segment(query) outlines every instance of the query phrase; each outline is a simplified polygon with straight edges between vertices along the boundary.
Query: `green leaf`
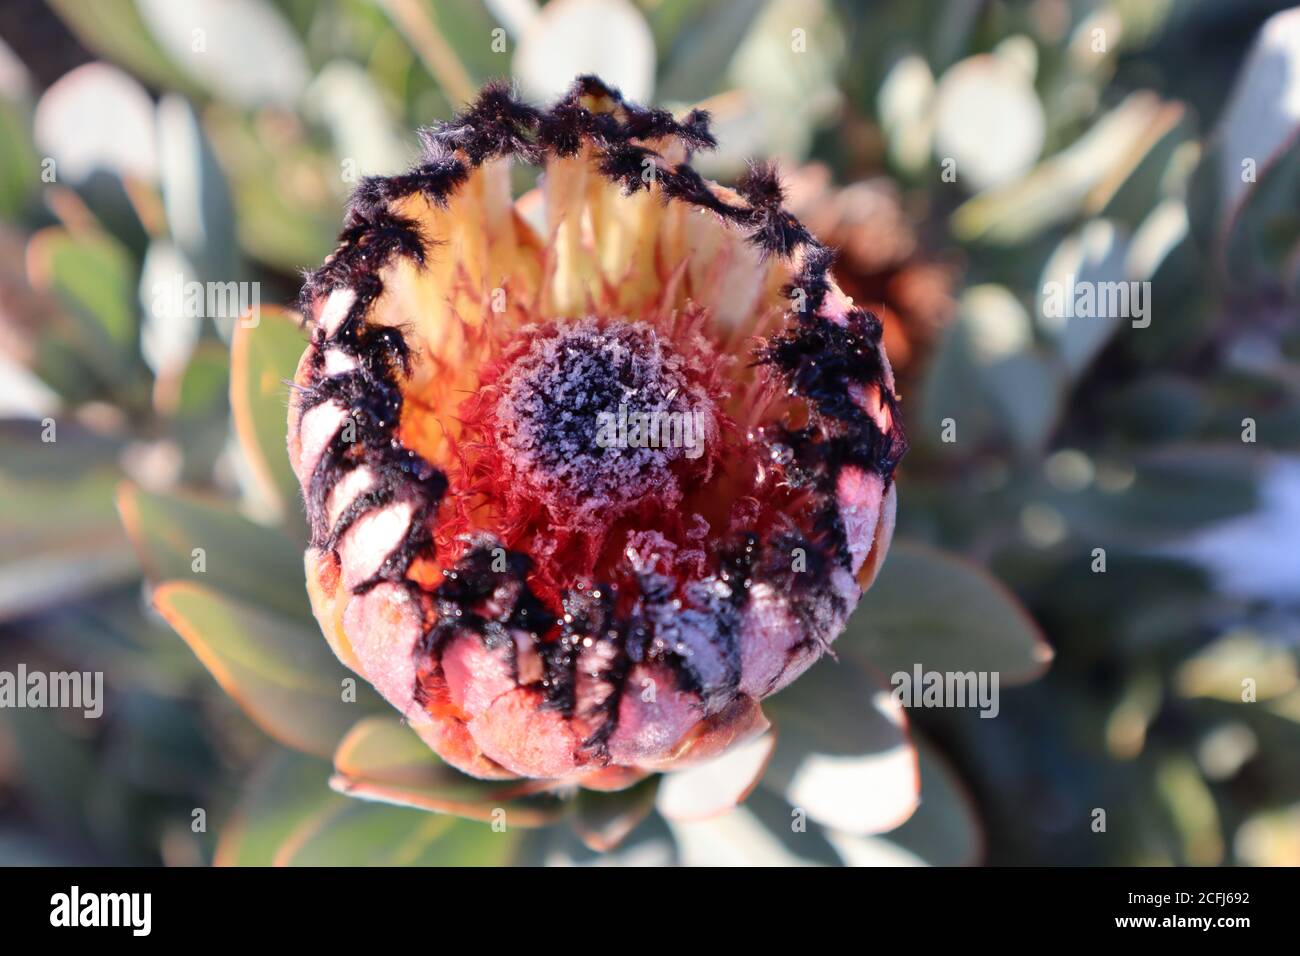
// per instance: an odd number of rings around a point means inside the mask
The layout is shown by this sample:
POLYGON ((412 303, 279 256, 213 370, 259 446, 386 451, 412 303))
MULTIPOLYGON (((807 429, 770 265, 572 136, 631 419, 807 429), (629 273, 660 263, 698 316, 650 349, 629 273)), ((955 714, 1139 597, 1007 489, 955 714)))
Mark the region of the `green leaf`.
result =
POLYGON ((485 821, 503 822, 507 828, 542 826, 559 818, 567 808, 557 798, 544 792, 548 782, 526 780, 486 781, 473 778, 442 762, 433 751, 408 728, 392 717, 376 716, 360 721, 339 745, 334 757, 336 772, 330 783, 339 792, 364 799, 485 821))
POLYGON ((933 866, 968 866, 978 864, 983 853, 983 835, 973 801, 951 767, 931 746, 918 745, 918 752, 921 783, 921 801, 916 813, 898 828, 874 838, 900 848, 919 860, 933 866))
MULTIPOLYGON (((160 179, 168 228, 173 241, 197 271, 199 279, 223 283, 235 280, 237 273, 237 248, 232 199, 222 171, 194 110, 181 96, 169 95, 161 101, 157 110, 160 179)), ((232 325, 235 315, 209 315, 232 325)))
POLYGON ((1070 146, 1044 161, 1025 176, 972 197, 955 210, 950 221, 953 233, 960 240, 1009 246, 1024 243, 1053 226, 1102 209, 1114 195, 1114 183, 1122 183, 1182 120, 1185 111, 1182 105, 1163 103, 1149 91, 1135 92, 1096 122, 1070 146))
POLYGON ((270 866, 285 843, 308 822, 321 816, 340 811, 348 801, 328 788, 329 764, 291 751, 279 751, 268 760, 247 783, 234 812, 221 831, 214 861, 218 866, 270 866))
POLYGON ((0 214, 10 219, 16 219, 26 204, 38 181, 36 172, 40 167, 40 162, 31 139, 27 124, 14 104, 0 99, 0 214))
POLYGON ((573 827, 578 836, 589 849, 598 852, 605 852, 619 845, 653 810, 661 777, 653 775, 621 791, 603 792, 581 789, 574 803, 573 827))
POLYGON ((961 324, 954 322, 944 333, 938 344, 921 388, 920 401, 912 410, 919 425, 909 430, 909 439, 930 453, 944 457, 956 455, 966 448, 979 448, 998 433, 1000 425, 995 406, 987 393, 986 376, 974 360, 968 334, 961 324), (956 429, 957 442, 940 442, 950 419, 956 429))
POLYGON ((171 395, 173 383, 182 373, 198 342, 203 325, 203 308, 189 308, 187 292, 201 278, 183 252, 170 239, 156 239, 151 241, 143 259, 138 286, 139 302, 143 317, 140 336, 141 351, 146 362, 163 385, 159 389, 159 397, 164 401, 171 395))
MULTIPOLYGON (((14 480, 47 483, 53 480, 74 480, 88 472, 117 472, 117 459, 125 445, 121 438, 89 430, 71 418, 58 417, 48 434, 44 422, 27 419, 12 419, 0 421, 0 472, 14 480)), ((57 521, 64 520, 58 511, 45 517, 57 521)))
POLYGON ((497 831, 487 824, 395 807, 349 801, 345 806, 330 811, 307 822, 282 846, 275 863, 288 866, 501 866, 511 863, 519 849, 522 831, 510 829, 497 831))
POLYGON ((226 595, 259 608, 281 614, 312 629, 315 625, 303 581, 303 560, 301 547, 280 530, 257 524, 240 515, 230 504, 190 495, 149 492, 127 483, 118 490, 118 506, 123 522, 136 547, 147 575, 155 582, 177 579, 208 585, 226 595))
POLYGON ((89 860, 85 854, 68 846, 60 840, 35 834, 29 825, 15 824, 0 827, 0 867, 68 867, 89 865, 89 860))
POLYGON ((961 297, 957 319, 947 333, 927 377, 920 412, 922 440, 929 440, 937 452, 951 455, 956 448, 972 449, 1000 435, 1025 457, 1036 456, 1044 446, 1060 416, 1064 397, 1058 369, 1034 345, 1031 321, 1022 303, 1008 288, 993 283, 969 287, 961 297), (957 442, 936 442, 935 437, 943 435, 950 419, 956 430, 957 442))
POLYGON ((203 585, 169 580, 154 592, 154 606, 180 635, 221 686, 264 731, 283 744, 319 756, 329 756, 349 726, 369 707, 374 695, 358 695, 358 703, 344 702, 342 691, 345 672, 331 652, 316 626, 247 604, 203 585))
POLYGON ((697 822, 674 821, 669 824, 683 864, 687 866, 800 866, 837 863, 836 855, 824 838, 822 829, 776 797, 759 790, 748 803, 720 816, 697 822), (807 825, 797 832, 791 825, 802 820, 807 825))
POLYGON ((75 834, 88 844, 91 838, 85 831, 85 814, 92 792, 104 782, 98 779, 94 746, 87 720, 83 721, 78 713, 73 719, 78 732, 69 732, 67 716, 48 708, 4 708, 0 713, 0 731, 10 748, 9 757, 15 764, 10 780, 21 781, 24 794, 38 814, 52 821, 74 821, 75 834))
POLYGON ((225 170, 233 193, 240 246, 250 255, 286 272, 295 272, 308 263, 318 263, 330 252, 342 218, 343 192, 338 165, 307 142, 303 133, 288 129, 275 143, 270 143, 249 116, 215 104, 203 113, 204 127, 225 170), (328 186, 339 181, 337 195, 328 186))
POLYGON ((1290 10, 1277 13, 1264 24, 1242 68, 1199 177, 1198 190, 1207 190, 1215 201, 1213 207, 1200 206, 1201 215, 1212 215, 1215 221, 1197 223, 1224 242, 1224 261, 1233 277, 1245 283, 1256 283, 1263 276, 1289 267, 1288 256, 1300 238, 1300 225, 1294 212, 1300 189, 1300 165, 1295 160, 1295 142, 1300 129, 1300 110, 1297 106, 1297 68, 1300 64, 1300 11, 1290 10))
MULTIPOLYGON (((835 122, 839 97, 838 76, 848 48, 844 25, 827 0, 778 0, 762 3, 734 53, 725 44, 732 42, 725 27, 717 49, 701 48, 697 54, 716 63, 704 65, 706 72, 726 60, 725 74, 717 86, 689 92, 688 101, 717 92, 708 105, 717 108, 718 150, 697 157, 703 174, 731 178, 751 154, 785 156, 795 162, 806 156, 811 148, 814 131, 835 122), (817 51, 814 57, 800 51, 817 51)), ((727 17, 745 4, 727 4, 727 17)), ((676 67, 668 67, 666 77, 677 76, 676 67)))
POLYGON ((200 343, 192 355, 180 380, 174 416, 178 422, 197 424, 214 417, 215 413, 221 412, 223 419, 228 409, 230 358, 228 350, 219 342, 209 340, 200 343))
POLYGON ((132 579, 137 573, 120 527, 113 515, 113 491, 119 479, 113 457, 116 444, 78 431, 72 423, 55 424, 54 441, 41 442, 42 422, 8 423, 0 436, 5 458, 0 483, 0 621, 71 600, 132 579))
POLYGON ((1227 225, 1224 259, 1228 274, 1244 288, 1254 289, 1271 281, 1295 282, 1295 253, 1300 247, 1300 218, 1295 211, 1300 203, 1300 162, 1293 139, 1291 147, 1260 170, 1257 183, 1245 194, 1227 225))
POLYGON ((137 269, 126 249, 113 237, 99 233, 74 236, 62 228, 52 227, 35 234, 28 247, 28 261, 33 285, 54 292, 64 307, 72 324, 68 335, 78 354, 103 385, 130 397, 142 391, 143 367, 139 351, 139 328, 135 310, 137 269))
MULTIPOLYGON (((662 58, 660 99, 690 102, 719 89, 735 54, 753 27, 755 19, 764 6, 763 0, 740 0, 740 2, 712 3, 704 13, 695 16, 688 26, 675 32, 676 39, 669 51, 662 58)), ((677 3, 668 5, 660 4, 651 13, 653 24, 668 17, 682 18, 682 12, 671 8, 683 6, 677 3)))
MULTIPOLYGON (((139 582, 129 581, 91 599, 64 602, 24 621, 23 638, 66 661, 75 661, 82 670, 103 671, 107 685, 124 694, 137 691, 190 706, 191 690, 203 672, 200 664, 166 624, 141 603, 139 582)), ((203 719, 195 712, 195 721, 203 719)))
MULTIPOLYGON (((814 820, 806 820, 800 829, 791 825, 802 818, 804 810, 761 788, 747 801, 743 809, 765 828, 766 836, 783 845, 785 851, 804 863, 861 866, 890 866, 924 864, 939 866, 973 865, 978 862, 983 850, 983 838, 974 806, 960 781, 931 746, 917 745, 920 780, 920 801, 915 812, 900 826, 883 833, 864 835, 824 827, 814 820)), ((691 862, 711 862, 697 859, 691 862)))
POLYGON ((1044 497, 1064 516, 1070 527, 1087 529, 1090 539, 1147 548, 1160 541, 1180 537, 1202 527, 1246 513, 1256 506, 1262 463, 1259 455, 1247 449, 1208 445, 1189 445, 1166 448, 1137 458, 1119 480, 1106 484, 1096 482, 1078 491, 1048 491, 1044 497))
POLYGON ((650 813, 613 849, 603 851, 593 850, 582 842, 571 827, 553 826, 526 831, 514 861, 515 866, 670 866, 679 863, 677 849, 673 835, 664 819, 658 813, 650 813))
POLYGON ((370 72, 349 60, 337 59, 325 65, 309 88, 304 107, 305 114, 328 128, 335 154, 351 163, 350 168, 360 175, 392 175, 404 171, 410 164, 411 148, 388 107, 388 100, 370 72))
POLYGON ((806 812, 807 817, 831 828, 863 835, 895 828, 916 809, 918 794, 916 754, 908 738, 901 707, 860 668, 849 661, 836 661, 828 657, 820 661, 786 689, 764 702, 764 707, 777 731, 777 744, 762 785, 779 793, 791 806, 806 812))
POLYGON ((1158 763, 1154 779, 1157 796, 1170 816, 1179 840, 1180 864, 1190 866, 1216 866, 1222 864, 1225 851, 1222 826, 1215 798, 1191 757, 1176 753, 1164 758, 1158 763))
MULTIPOLYGON (((78 535, 57 540, 47 539, 42 541, 38 552, 27 551, 0 565, 0 620, 15 619, 64 601, 73 600, 129 580, 137 573, 133 562, 123 549, 126 542, 105 537, 85 537, 78 535)), ((0 481, 0 494, 8 494, 12 490, 0 481)), ((58 503, 51 501, 51 506, 58 507, 58 503)), ((27 503, 35 503, 28 497, 27 503)))
MULTIPOLYGON (((1038 323, 1053 339, 1057 352, 1073 379, 1081 377, 1100 352, 1130 320, 1131 316, 1112 314, 1104 300, 1082 314, 1073 314, 1079 290, 1096 290, 1113 283, 1118 287, 1130 279, 1125 266, 1129 245, 1129 237, 1111 222, 1095 218, 1061 241, 1046 264, 1038 287, 1045 292, 1039 299, 1038 323)), ((1130 313, 1137 303, 1129 303, 1130 313)))
POLYGON ((289 464, 286 442, 290 387, 299 361, 306 347, 306 340, 292 314, 279 309, 263 308, 256 324, 241 322, 234 332, 231 356, 230 402, 237 435, 264 492, 280 508, 286 519, 302 529, 299 483, 289 464))
POLYGON ((1128 173, 1126 178, 1117 178, 1108 184, 1114 191, 1101 203, 1105 190, 1099 190, 1094 207, 1100 216, 1135 230, 1154 208, 1167 199, 1182 192, 1201 144, 1196 138, 1195 121, 1191 111, 1174 102, 1168 111, 1168 126, 1163 121, 1156 130, 1159 137, 1128 173))
MULTIPOLYGON (((489 9, 490 5, 475 3, 428 4, 434 27, 454 52, 459 63, 477 84, 502 75, 506 68, 503 55, 495 50, 490 40, 497 22, 494 18, 495 10, 489 9)), ((441 89, 451 106, 456 106, 454 90, 441 89)), ((516 48, 512 42, 510 53, 516 48)))
POLYGON ((135 0, 140 16, 159 45, 194 78, 219 98, 249 109, 268 105, 293 108, 309 78, 309 69, 301 43, 275 4, 260 0, 222 0, 221 4, 206 0, 135 0))
POLYGON ((1169 363, 1193 349, 1208 333, 1216 320, 1220 306, 1213 295, 1207 295, 1202 279, 1213 268, 1202 247, 1202 237, 1192 231, 1189 204, 1181 199, 1169 198, 1153 207, 1133 235, 1128 256, 1131 278, 1151 282, 1147 301, 1161 303, 1161 314, 1178 316, 1178 322, 1154 322, 1139 335, 1127 336, 1124 346, 1145 364, 1169 363))
POLYGON ((167 57, 146 28, 133 0, 102 0, 89 4, 76 0, 47 0, 49 5, 88 48, 120 64, 160 88, 194 92, 199 90, 167 57))
POLYGON ((998 671, 1002 682, 1028 681, 1041 673, 1052 657, 1052 650, 1031 618, 1011 593, 987 572, 969 561, 907 542, 895 541, 874 584, 861 600, 844 634, 833 647, 844 658, 870 667, 886 677, 902 670, 910 674, 917 663, 926 671, 998 671))
POLYGON ((230 425, 229 397, 230 361, 229 351, 221 341, 207 340, 201 342, 191 356, 176 386, 174 405, 170 405, 169 434, 183 448, 184 466, 180 481, 181 485, 200 486, 210 480, 219 459, 227 447, 230 425))
POLYGON ((792 807, 779 794, 768 788, 760 787, 745 802, 742 809, 752 815, 764 828, 766 833, 781 843, 787 852, 798 858, 805 865, 837 866, 843 862, 828 838, 830 831, 815 820, 807 818, 806 809, 792 807))
POLYGON ((1031 352, 1011 355, 983 367, 984 386, 997 409, 998 417, 1015 448, 1025 457, 1036 456, 1042 452, 1063 413, 1064 397, 1061 378, 1054 364, 1042 355, 1031 352))
POLYGON ((656 804, 659 811, 665 818, 681 821, 701 820, 726 812, 747 799, 766 771, 776 745, 776 735, 770 731, 734 747, 709 761, 664 775, 658 791, 656 804))
POLYGON ((1293 650, 1282 636, 1239 626, 1204 646, 1188 659, 1182 662, 1172 676, 1173 686, 1179 695, 1187 698, 1208 697, 1229 702, 1243 703, 1247 679, 1254 697, 1250 700, 1270 701, 1292 693, 1300 684, 1300 669, 1293 650))

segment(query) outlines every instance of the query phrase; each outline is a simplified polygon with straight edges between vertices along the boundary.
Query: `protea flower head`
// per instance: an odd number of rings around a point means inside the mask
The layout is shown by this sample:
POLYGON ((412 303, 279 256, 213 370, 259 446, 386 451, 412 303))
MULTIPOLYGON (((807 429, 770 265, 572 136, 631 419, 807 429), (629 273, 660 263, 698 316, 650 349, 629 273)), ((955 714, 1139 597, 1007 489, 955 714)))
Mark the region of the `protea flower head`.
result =
POLYGON ((288 444, 313 531, 305 568, 314 611, 336 655, 378 689, 442 758, 475 777, 532 777, 616 790, 647 774, 707 759, 767 728, 759 702, 796 678, 830 648, 884 558, 894 524, 893 471, 905 448, 880 321, 843 294, 828 273, 834 256, 784 209, 776 169, 754 164, 734 190, 706 181, 687 163, 692 152, 714 145, 703 111, 682 118, 631 104, 594 77, 584 77, 551 109, 534 109, 494 84, 459 118, 423 132, 421 160, 405 175, 364 179, 355 191, 337 250, 306 281, 301 304, 313 336, 298 368, 288 444), (541 165, 539 187, 513 202, 510 171, 514 160, 541 165))
POLYGON ((855 182, 845 187, 834 187, 828 167, 815 162, 795 169, 788 177, 788 205, 815 235, 837 250, 836 275, 839 286, 860 304, 873 310, 884 326, 883 341, 905 395, 911 383, 919 381, 940 336, 957 311, 952 292, 957 272, 953 265, 929 254, 908 215, 896 184, 883 177, 855 182))

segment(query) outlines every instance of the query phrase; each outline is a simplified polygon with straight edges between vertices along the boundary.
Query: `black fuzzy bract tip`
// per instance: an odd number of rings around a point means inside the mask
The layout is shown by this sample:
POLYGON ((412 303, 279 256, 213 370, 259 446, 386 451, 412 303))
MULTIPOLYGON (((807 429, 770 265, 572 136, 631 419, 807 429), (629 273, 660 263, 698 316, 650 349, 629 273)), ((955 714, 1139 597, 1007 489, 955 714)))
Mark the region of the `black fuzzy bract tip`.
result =
POLYGON ((540 111, 523 103, 515 97, 509 84, 503 81, 495 81, 485 85, 476 101, 454 119, 431 128, 426 139, 449 148, 462 150, 476 166, 489 159, 510 155, 532 162, 541 157, 532 139, 541 119, 540 111))

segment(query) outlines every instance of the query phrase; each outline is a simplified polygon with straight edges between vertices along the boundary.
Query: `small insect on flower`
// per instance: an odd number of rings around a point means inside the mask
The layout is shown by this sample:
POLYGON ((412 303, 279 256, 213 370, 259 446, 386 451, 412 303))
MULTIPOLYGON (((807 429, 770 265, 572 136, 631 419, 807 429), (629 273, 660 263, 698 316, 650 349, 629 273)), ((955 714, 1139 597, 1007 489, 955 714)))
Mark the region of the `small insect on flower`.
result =
POLYGON ((583 77, 549 110, 534 109, 495 84, 458 118, 423 132, 421 160, 405 175, 366 179, 356 188, 336 252, 306 279, 300 306, 313 334, 296 374, 288 442, 313 532, 305 563, 314 611, 337 656, 376 687, 444 760, 477 777, 542 777, 605 790, 711 757, 767 728, 759 702, 796 678, 830 647, 885 557, 895 521, 894 468, 906 449, 880 322, 842 293, 828 273, 834 256, 782 207, 783 189, 773 166, 753 165, 734 190, 706 181, 687 164, 692 152, 714 146, 705 112, 684 117, 633 105, 594 77, 583 77), (539 187, 512 201, 509 165, 518 161, 542 165, 539 187))

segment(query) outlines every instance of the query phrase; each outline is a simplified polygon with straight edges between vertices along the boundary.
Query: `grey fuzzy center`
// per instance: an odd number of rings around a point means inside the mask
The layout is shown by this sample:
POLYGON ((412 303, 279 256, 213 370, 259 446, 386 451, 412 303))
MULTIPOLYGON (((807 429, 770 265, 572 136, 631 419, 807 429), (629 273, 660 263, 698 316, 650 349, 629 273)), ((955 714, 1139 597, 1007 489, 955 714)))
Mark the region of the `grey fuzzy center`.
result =
POLYGON ((609 518, 649 495, 672 502, 681 497, 671 465, 677 459, 698 457, 700 443, 712 425, 713 413, 708 397, 692 387, 685 362, 653 328, 643 323, 613 323, 602 327, 594 318, 559 326, 552 334, 539 335, 503 376, 503 396, 498 406, 497 423, 516 478, 534 493, 580 514, 609 518))

